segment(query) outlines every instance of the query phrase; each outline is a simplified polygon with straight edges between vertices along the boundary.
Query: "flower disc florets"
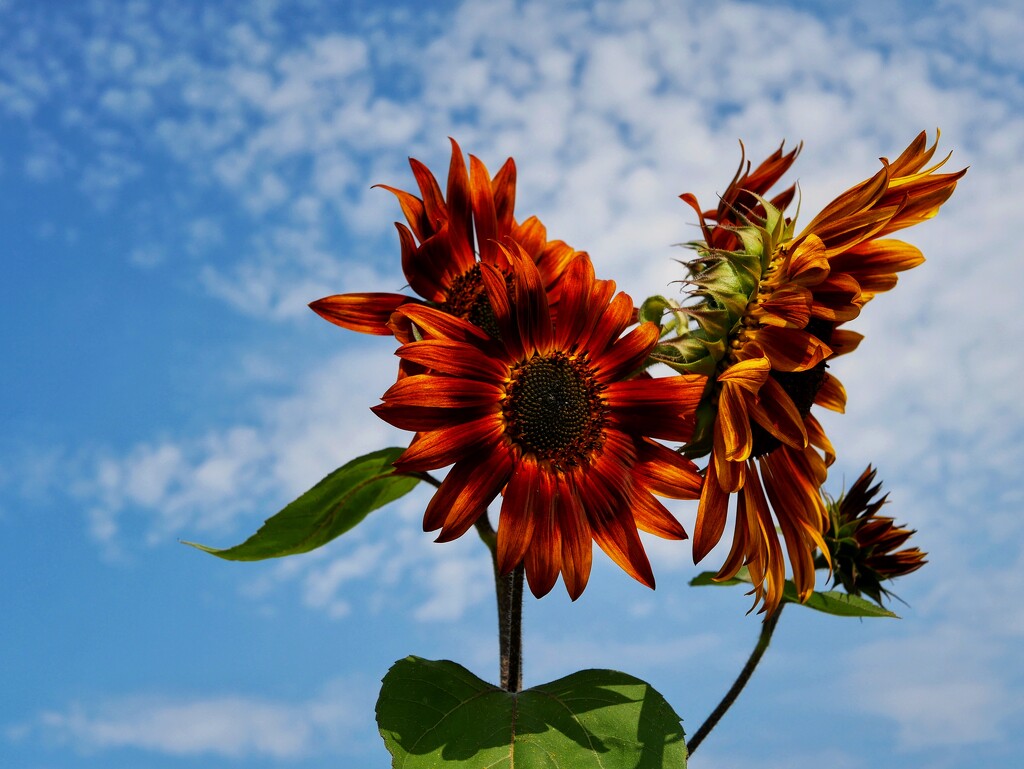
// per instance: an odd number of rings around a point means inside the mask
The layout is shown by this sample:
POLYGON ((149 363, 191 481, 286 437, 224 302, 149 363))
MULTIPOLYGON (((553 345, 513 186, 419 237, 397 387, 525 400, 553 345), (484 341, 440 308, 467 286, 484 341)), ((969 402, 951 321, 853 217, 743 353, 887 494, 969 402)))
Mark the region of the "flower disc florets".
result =
POLYGON ((547 355, 538 355, 514 367, 502 406, 502 411, 510 438, 522 451, 529 452, 561 469, 579 465, 602 446, 602 429, 606 421, 606 408, 600 395, 601 388, 585 359, 557 351, 547 355))

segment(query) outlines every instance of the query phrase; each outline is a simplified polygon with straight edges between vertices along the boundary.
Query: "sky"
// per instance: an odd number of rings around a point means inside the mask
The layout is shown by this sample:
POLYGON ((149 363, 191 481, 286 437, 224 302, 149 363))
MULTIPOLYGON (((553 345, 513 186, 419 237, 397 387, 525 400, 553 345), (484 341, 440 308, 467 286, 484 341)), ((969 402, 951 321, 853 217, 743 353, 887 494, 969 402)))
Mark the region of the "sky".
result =
MULTIPOLYGON (((804 142, 796 167, 803 221, 926 129, 968 174, 936 219, 904 233, 929 259, 850 325, 867 339, 832 368, 849 390, 847 414, 822 417, 839 454, 825 489, 836 495, 872 462, 891 497, 886 512, 912 528, 930 563, 896 584, 898 620, 842 620, 791 606, 748 690, 690 761, 693 768, 1005 767, 1024 752, 1024 525, 1022 363, 1018 192, 1024 185, 1024 61, 1017 53, 1024 13, 1013 0, 885 3, 655 1, 546 3, 485 0, 423 4, 352 2, 0 2, 0 359, 0 764, 13 769, 390 766, 371 716, 381 676, 404 655, 455 660, 489 681, 498 674, 488 553, 471 536, 440 546, 419 525, 428 490, 419 489, 317 552, 262 563, 227 563, 181 545, 180 540, 231 546, 332 469, 362 453, 409 440, 368 411, 394 378, 393 340, 351 334, 317 319, 307 302, 337 292, 402 290, 394 197, 373 184, 412 188, 409 155, 445 175, 451 136, 494 171, 511 155, 519 168, 517 216, 540 215, 552 236, 590 253, 598 271, 636 298, 678 292, 680 243, 698 235, 683 191, 710 203, 734 175, 742 140, 751 159, 804 142)), ((741 589, 688 588, 689 578, 722 562, 722 547, 694 567, 689 544, 646 540, 659 586, 650 592, 598 554, 588 590, 573 604, 560 588, 525 605, 525 680, 529 687, 586 667, 616 668, 650 681, 694 731, 736 675, 761 627, 741 589)), ((691 532, 696 504, 671 507, 691 532)))

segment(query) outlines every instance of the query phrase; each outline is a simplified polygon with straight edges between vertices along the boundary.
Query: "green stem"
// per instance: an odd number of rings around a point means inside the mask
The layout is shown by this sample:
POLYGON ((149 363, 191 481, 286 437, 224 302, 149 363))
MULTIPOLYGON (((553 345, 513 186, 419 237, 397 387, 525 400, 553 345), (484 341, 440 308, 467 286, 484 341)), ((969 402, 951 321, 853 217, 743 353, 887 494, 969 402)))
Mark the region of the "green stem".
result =
MULTIPOLYGON (((521 564, 509 574, 502 575, 498 567, 496 534, 486 513, 478 518, 475 525, 478 534, 491 553, 497 600, 499 635, 499 664, 501 687, 507 691, 516 692, 522 689, 522 609, 524 570, 521 564)), ((438 488, 442 483, 426 472, 408 473, 438 488)))
POLYGON ((491 552, 497 602, 499 638, 499 667, 501 687, 510 692, 520 691, 522 684, 522 607, 523 569, 521 565, 505 576, 500 573, 497 557, 496 534, 486 514, 478 519, 475 526, 480 537, 491 552))
POLYGON ((718 723, 735 701, 749 680, 769 645, 772 635, 780 618, 784 603, 763 623, 759 638, 749 658, 732 686, 706 720, 697 730, 687 744, 688 755, 692 755, 705 738, 718 723))

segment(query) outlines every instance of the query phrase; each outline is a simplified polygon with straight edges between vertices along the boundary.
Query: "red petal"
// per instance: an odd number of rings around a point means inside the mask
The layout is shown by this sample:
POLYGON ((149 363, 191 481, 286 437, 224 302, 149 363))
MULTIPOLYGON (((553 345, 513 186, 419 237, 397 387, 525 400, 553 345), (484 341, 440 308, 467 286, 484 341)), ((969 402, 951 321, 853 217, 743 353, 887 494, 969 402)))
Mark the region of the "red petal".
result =
POLYGON ((404 360, 419 364, 433 371, 451 375, 468 377, 493 382, 503 382, 507 380, 509 372, 508 366, 485 354, 478 345, 447 339, 426 339, 399 347, 395 354, 404 360))
MULTIPOLYGON (((455 464, 443 483, 442 488, 451 481, 458 483, 460 490, 450 499, 445 500, 446 514, 443 527, 436 541, 443 542, 454 540, 466 532, 486 510, 487 505, 495 498, 507 481, 512 468, 512 461, 504 447, 498 447, 490 454, 455 464)), ((430 509, 435 505, 439 506, 440 489, 428 506, 426 515, 433 518, 440 514, 430 509)))
POLYGON ((470 155, 470 189, 474 222, 481 261, 491 263, 496 255, 499 232, 491 179, 485 166, 477 157, 470 155))
POLYGON ((472 221, 472 207, 469 177, 463 155, 457 142, 452 138, 452 157, 449 169, 447 195, 448 225, 452 261, 457 267, 459 274, 470 270, 476 262, 474 247, 472 221))
POLYGON ((499 232, 504 233, 511 232, 514 226, 514 208, 516 189, 516 167, 513 159, 509 158, 502 167, 492 181, 492 191, 498 228, 499 232))
POLYGON ((399 234, 401 247, 401 257, 403 272, 411 288, 428 301, 439 302, 444 300, 446 288, 449 284, 451 263, 450 250, 447 245, 447 233, 444 224, 441 231, 425 241, 419 246, 415 243, 412 233, 403 225, 396 223, 396 228, 399 234))
POLYGON ((495 384, 457 377, 447 377, 424 374, 406 377, 394 383, 381 398, 389 406, 401 406, 426 407, 442 409, 455 409, 482 406, 493 406, 496 411, 504 390, 495 384))
POLYGON ((415 439, 394 464, 403 472, 431 470, 447 466, 466 458, 489 445, 497 445, 501 439, 503 426, 500 414, 492 414, 472 421, 456 423, 439 429, 418 433, 415 439))
POLYGON ((409 163, 421 192, 426 216, 432 229, 436 232, 442 223, 446 222, 448 218, 448 211, 440 188, 435 178, 428 168, 418 160, 410 158, 409 163))
POLYGON ((540 472, 535 459, 530 456, 523 456, 516 464, 505 490, 501 509, 497 534, 497 558, 499 573, 508 574, 523 560, 532 540, 536 516, 534 511, 539 508, 536 499, 540 472))
POLYGON ((659 339, 659 330, 655 324, 647 322, 638 326, 623 337, 614 342, 603 354, 596 356, 593 362, 598 381, 616 381, 634 372, 638 371, 659 339))
POLYGON ((539 482, 536 492, 536 506, 532 512, 535 520, 532 540, 525 558, 525 567, 527 580, 532 593, 539 598, 549 593, 556 581, 561 567, 561 534, 558 524, 555 506, 555 483, 549 472, 539 472, 537 476, 539 482))
POLYGON ((563 580, 570 598, 574 601, 581 595, 587 585, 592 565, 592 553, 593 549, 591 528, 575 490, 563 479, 558 485, 557 508, 561 538, 561 571, 563 580))
POLYGON ((438 309, 409 303, 400 307, 396 312, 412 321, 421 331, 424 337, 443 338, 460 341, 490 340, 485 332, 470 322, 438 309))
POLYGON ((382 293, 353 293, 349 294, 329 296, 313 302, 309 305, 318 315, 331 322, 344 328, 365 333, 379 335, 392 335, 392 331, 387 325, 392 313, 401 305, 415 300, 400 294, 382 293))

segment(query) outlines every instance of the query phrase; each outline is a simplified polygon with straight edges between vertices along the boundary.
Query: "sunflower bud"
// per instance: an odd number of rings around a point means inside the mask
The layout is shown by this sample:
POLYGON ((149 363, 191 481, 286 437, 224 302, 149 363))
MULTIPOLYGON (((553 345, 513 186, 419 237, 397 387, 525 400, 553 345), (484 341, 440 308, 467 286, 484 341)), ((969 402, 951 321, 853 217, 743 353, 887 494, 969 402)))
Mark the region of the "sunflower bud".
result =
POLYGON ((883 596, 890 596, 891 592, 883 586, 884 582, 915 571, 926 563, 926 554, 916 547, 899 550, 916 531, 897 526, 892 518, 879 515, 880 510, 887 501, 888 494, 877 497, 882 483, 873 483, 877 472, 869 465, 850 489, 835 500, 827 499, 830 524, 825 540, 830 552, 836 587, 840 584, 852 595, 865 595, 880 604, 883 596))

